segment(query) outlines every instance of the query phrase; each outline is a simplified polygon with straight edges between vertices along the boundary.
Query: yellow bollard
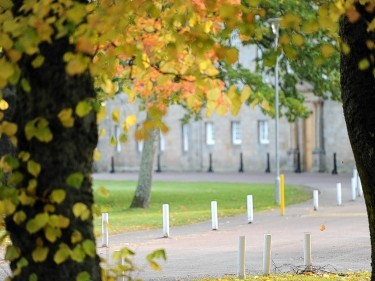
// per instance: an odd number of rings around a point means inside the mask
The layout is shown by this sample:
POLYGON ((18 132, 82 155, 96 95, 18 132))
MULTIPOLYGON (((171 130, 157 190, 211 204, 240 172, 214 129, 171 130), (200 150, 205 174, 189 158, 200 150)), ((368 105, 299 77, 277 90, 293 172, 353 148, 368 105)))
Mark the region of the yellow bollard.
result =
POLYGON ((285 191, 284 178, 284 174, 280 174, 280 206, 281 216, 284 216, 285 212, 285 191))

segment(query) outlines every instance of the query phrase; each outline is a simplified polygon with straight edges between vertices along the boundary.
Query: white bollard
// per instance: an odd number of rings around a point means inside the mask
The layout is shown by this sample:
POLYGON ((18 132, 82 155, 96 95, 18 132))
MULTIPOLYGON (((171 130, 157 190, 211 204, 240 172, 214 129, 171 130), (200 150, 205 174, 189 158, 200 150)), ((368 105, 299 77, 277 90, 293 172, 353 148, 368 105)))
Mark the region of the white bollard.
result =
POLYGON ((263 274, 265 275, 269 275, 271 270, 271 235, 269 234, 265 234, 264 236, 264 240, 263 259, 263 274))
POLYGON ((169 236, 169 205, 167 204, 163 204, 163 237, 168 238, 169 236))
POLYGON ((362 197, 363 196, 363 192, 362 185, 360 177, 358 177, 358 196, 362 197))
POLYGON ((247 195, 247 216, 248 222, 250 225, 253 221, 253 196, 251 195, 247 195))
POLYGON ((311 233, 305 233, 304 238, 304 265, 309 268, 310 270, 312 265, 311 250, 311 233))
POLYGON ((351 180, 351 197, 352 201, 355 201, 356 199, 356 178, 352 177, 351 180))
POLYGON ((353 178, 357 178, 358 176, 358 172, 356 168, 354 168, 353 171, 353 178))
POLYGON ((212 201, 211 203, 211 207, 212 223, 212 230, 217 230, 218 228, 218 216, 217 207, 217 203, 216 201, 212 201))
POLYGON ((108 217, 108 213, 102 213, 102 245, 103 247, 107 247, 109 246, 108 225, 108 221, 109 223, 108 217))
POLYGON ((319 197, 319 192, 318 190, 314 190, 313 193, 313 198, 314 210, 317 211, 319 207, 319 202, 318 195, 319 197))
POLYGON ((337 205, 340 206, 342 205, 342 194, 341 183, 337 183, 336 185, 337 193, 337 205))
POLYGON ((238 242, 238 261, 237 276, 239 279, 243 279, 246 277, 245 274, 245 236, 240 236, 238 242))

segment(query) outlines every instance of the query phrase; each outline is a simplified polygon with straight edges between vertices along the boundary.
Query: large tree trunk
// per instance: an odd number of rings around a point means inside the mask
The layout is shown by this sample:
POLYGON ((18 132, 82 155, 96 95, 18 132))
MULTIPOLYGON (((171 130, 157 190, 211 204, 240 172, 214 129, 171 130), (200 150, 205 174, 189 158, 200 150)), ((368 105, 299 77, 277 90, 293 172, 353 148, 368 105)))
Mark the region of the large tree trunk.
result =
POLYGON ((39 163, 42 171, 36 177, 36 188, 32 187, 31 181, 34 177, 28 168, 29 161, 20 161, 20 167, 16 170, 23 174, 23 180, 14 186, 20 194, 34 202, 20 201, 15 212, 23 211, 26 216, 26 220, 16 222, 15 216, 7 216, 6 221, 6 227, 13 245, 19 249, 20 253, 19 257, 11 261, 10 266, 14 274, 11 280, 30 280, 47 281, 53 280, 57 281, 76 280, 76 276, 89 276, 89 280, 101 280, 101 272, 99 264, 99 258, 95 250, 95 238, 93 230, 92 215, 93 196, 91 175, 93 159, 93 152, 97 144, 97 134, 96 117, 93 111, 82 118, 75 115, 74 111, 78 102, 89 98, 95 99, 95 93, 91 76, 87 72, 81 75, 72 77, 66 74, 63 58, 64 53, 74 50, 66 37, 41 46, 41 53, 45 56, 45 61, 42 67, 35 69, 31 66, 32 58, 25 56, 20 63, 22 74, 29 82, 31 87, 31 92, 27 93, 19 86, 16 92, 16 113, 13 120, 18 126, 18 151, 27 151, 30 155, 30 160, 39 163), (53 139, 48 142, 41 141, 34 137, 28 141, 25 132, 25 125, 29 122, 41 117, 49 122, 48 126, 53 135, 53 139), (73 127, 67 128, 62 125, 58 117, 59 111, 72 107, 75 120, 73 127), (34 233, 30 233, 31 226, 27 227, 29 221, 39 214, 47 214, 49 218, 48 222, 39 230, 34 233), (57 251, 63 247, 70 248, 71 256, 65 260, 56 263, 54 259, 57 251), (77 217, 72 210, 75 203, 82 203, 87 207, 88 216, 77 217), (67 178, 74 173, 78 173, 83 176, 83 181, 79 185, 79 179, 76 187, 67 184, 67 178), (52 192, 57 189, 64 190, 67 197, 60 203, 50 197, 52 192), (48 248, 47 256, 43 261, 38 261, 37 248, 48 248), (69 219, 68 225, 64 225, 62 217, 58 221, 62 225, 56 226, 52 219, 55 214, 69 219))
POLYGON ((152 180, 154 161, 156 148, 155 144, 157 139, 159 130, 158 129, 154 129, 148 132, 149 137, 144 140, 144 142, 140 167, 137 186, 130 208, 148 208, 150 202, 151 196, 152 180))
POLYGON ((371 241, 372 265, 372 280, 375 280, 375 175, 375 89, 375 81, 372 67, 364 71, 358 68, 358 62, 364 58, 369 58, 370 54, 375 55, 366 47, 366 40, 374 40, 374 33, 368 33, 366 21, 371 22, 375 15, 366 13, 363 8, 357 7, 363 16, 357 23, 350 23, 346 18, 341 20, 340 27, 340 36, 350 47, 350 54, 341 56, 341 84, 344 113, 350 140, 359 174, 362 182, 369 223, 371 241))

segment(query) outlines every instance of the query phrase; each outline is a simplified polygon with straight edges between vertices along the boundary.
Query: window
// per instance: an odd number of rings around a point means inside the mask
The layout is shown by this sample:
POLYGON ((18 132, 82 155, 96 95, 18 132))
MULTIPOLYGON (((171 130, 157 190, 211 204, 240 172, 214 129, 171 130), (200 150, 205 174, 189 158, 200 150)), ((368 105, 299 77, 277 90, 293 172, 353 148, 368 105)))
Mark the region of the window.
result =
POLYGON ((267 144, 269 143, 268 128, 268 121, 266 120, 260 120, 262 121, 258 121, 258 125, 259 141, 260 144, 267 144))
POLYGON ((138 152, 142 152, 143 150, 143 141, 137 141, 137 150, 138 152))
POLYGON ((232 123, 232 143, 235 145, 240 145, 242 142, 241 129, 240 122, 236 121, 235 121, 233 122, 232 123))
POLYGON ((183 152, 185 152, 189 151, 189 129, 187 124, 183 124, 182 127, 182 146, 183 152))
POLYGON ((208 122, 205 124, 206 134, 206 144, 209 145, 213 145, 215 144, 214 133, 214 129, 213 124, 212 122, 208 122))
POLYGON ((165 138, 164 136, 160 131, 159 136, 159 151, 161 152, 165 151, 165 138))
POLYGON ((121 152, 121 147, 120 136, 121 132, 120 131, 120 127, 117 125, 115 125, 114 129, 115 133, 114 131, 114 136, 116 141, 115 150, 117 152, 121 152))

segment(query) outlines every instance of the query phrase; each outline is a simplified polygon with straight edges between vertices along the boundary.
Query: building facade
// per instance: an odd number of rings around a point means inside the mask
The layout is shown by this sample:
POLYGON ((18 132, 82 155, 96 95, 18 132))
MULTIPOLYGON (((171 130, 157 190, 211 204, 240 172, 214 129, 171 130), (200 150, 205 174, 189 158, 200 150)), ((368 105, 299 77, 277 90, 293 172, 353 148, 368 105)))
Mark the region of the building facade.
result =
MULTIPOLYGON (((275 120, 263 114, 259 109, 243 106, 237 116, 214 116, 185 124, 181 123, 184 113, 179 106, 172 106, 165 117, 165 121, 170 130, 166 135, 161 134, 157 142, 157 154, 159 158, 159 164, 162 171, 208 171, 210 167, 210 154, 212 171, 238 171, 241 166, 241 153, 243 171, 264 171, 268 168, 267 153, 269 157, 269 167, 272 172, 275 168, 275 120)), ((354 160, 347 133, 341 104, 330 100, 323 101, 309 93, 304 93, 308 96, 306 103, 310 111, 310 117, 290 123, 284 118, 279 119, 280 171, 323 172, 332 172, 334 164, 333 154, 337 155, 337 172, 350 172, 354 167, 354 160)), ((134 126, 129 132, 129 137, 126 143, 117 142, 114 146, 110 145, 112 137, 119 139, 120 127, 111 120, 108 116, 101 125, 106 131, 99 141, 98 148, 101 154, 101 159, 94 165, 97 171, 111 171, 113 162, 115 171, 137 171, 140 165, 143 143, 134 138, 134 126)), ((137 113, 135 107, 127 103, 126 96, 119 95, 113 102, 107 104, 108 113, 119 107, 127 114, 137 114, 137 119, 140 123, 145 117, 144 113, 137 113)), ((155 157, 155 165, 157 165, 158 157, 155 157)))

